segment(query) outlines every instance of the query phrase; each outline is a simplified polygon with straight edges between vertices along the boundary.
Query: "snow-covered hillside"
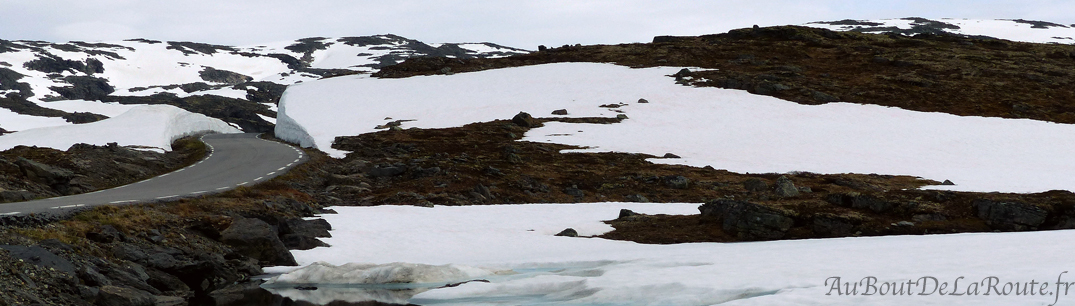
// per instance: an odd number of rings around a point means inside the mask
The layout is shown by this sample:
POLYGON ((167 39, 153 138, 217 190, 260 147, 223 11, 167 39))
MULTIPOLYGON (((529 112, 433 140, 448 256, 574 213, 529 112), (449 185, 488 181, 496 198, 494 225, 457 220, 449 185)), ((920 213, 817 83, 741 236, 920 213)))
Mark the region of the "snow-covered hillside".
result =
POLYGON ((0 128, 13 131, 36 127, 67 124, 75 111, 106 115, 93 109, 71 110, 64 108, 73 101, 80 104, 87 102, 119 102, 123 104, 169 104, 238 124, 247 130, 259 131, 269 129, 275 115, 275 101, 287 85, 335 75, 372 72, 382 66, 394 64, 412 56, 440 56, 458 58, 506 56, 527 51, 489 43, 443 44, 428 44, 394 35, 330 38, 309 38, 263 45, 238 47, 188 42, 165 42, 142 39, 97 43, 78 42, 56 43, 33 41, 0 41, 0 109, 0 128))
POLYGON ((995 20, 953 19, 947 18, 936 20, 911 17, 910 18, 871 20, 849 20, 814 22, 804 24, 804 26, 823 28, 838 31, 849 31, 871 33, 883 33, 892 32, 908 35, 943 32, 971 36, 982 36, 1017 41, 1045 43, 1075 44, 1075 24, 1067 25, 1043 21, 1036 21, 1019 19, 1009 20, 995 20))
POLYGON ((402 127, 438 128, 458 126, 473 122, 508 119, 521 110, 536 116, 550 116, 551 111, 565 108, 571 117, 615 117, 622 113, 631 118, 617 124, 575 124, 552 122, 528 132, 523 140, 576 145, 584 148, 579 152, 637 152, 659 156, 671 152, 683 158, 651 160, 658 163, 682 164, 700 167, 708 165, 730 171, 760 173, 802 171, 821 173, 880 173, 918 176, 939 181, 948 179, 958 184, 951 189, 974 191, 1038 192, 1054 189, 1075 190, 1075 179, 1066 174, 1075 170, 1067 158, 1075 153, 1075 126, 1029 120, 955 116, 941 113, 926 113, 879 106, 842 103, 802 105, 767 96, 754 95, 738 90, 688 87, 676 84, 670 76, 680 68, 633 69, 609 64, 565 63, 492 70, 461 74, 389 79, 349 76, 301 84, 290 88, 282 99, 276 137, 320 149, 341 158, 346 152, 330 148, 335 136, 347 136, 376 131, 376 127, 390 121, 403 120, 402 127))

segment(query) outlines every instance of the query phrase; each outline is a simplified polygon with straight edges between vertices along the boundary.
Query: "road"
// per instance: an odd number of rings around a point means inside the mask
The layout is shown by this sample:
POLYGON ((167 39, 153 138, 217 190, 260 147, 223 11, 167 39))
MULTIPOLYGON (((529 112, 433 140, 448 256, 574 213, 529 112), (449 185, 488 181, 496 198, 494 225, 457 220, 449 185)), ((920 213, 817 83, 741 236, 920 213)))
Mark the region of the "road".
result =
POLYGON ((203 136, 201 140, 209 146, 209 153, 204 159, 191 166, 138 182, 110 189, 88 193, 31 201, 0 204, 0 215, 14 215, 38 213, 52 213, 93 206, 137 203, 174 200, 185 197, 192 197, 221 192, 243 186, 253 185, 284 173, 293 167, 307 160, 307 156, 300 150, 286 144, 260 139, 256 133, 244 134, 212 134, 203 136))

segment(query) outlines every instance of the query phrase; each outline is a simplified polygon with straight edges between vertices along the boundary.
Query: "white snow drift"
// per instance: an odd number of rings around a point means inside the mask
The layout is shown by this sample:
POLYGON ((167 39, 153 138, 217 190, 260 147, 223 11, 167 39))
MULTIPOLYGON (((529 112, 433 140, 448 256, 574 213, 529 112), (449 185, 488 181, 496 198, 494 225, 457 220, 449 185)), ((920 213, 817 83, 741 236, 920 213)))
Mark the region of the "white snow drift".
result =
MULTIPOLYGON (((301 265, 322 261, 338 266, 351 262, 386 264, 400 261, 428 265, 456 264, 514 273, 471 277, 490 281, 382 297, 382 301, 426 305, 946 305, 1047 305, 1059 299, 1059 305, 1075 305, 1075 290, 1056 296, 1056 281, 1075 282, 1072 271, 1069 245, 1060 242, 1075 239, 1075 231, 871 237, 740 243, 698 243, 671 245, 646 245, 605 239, 557 237, 552 235, 568 226, 579 230, 582 235, 595 235, 612 229, 599 221, 616 218, 621 207, 648 214, 696 214, 698 204, 591 203, 587 204, 540 204, 425 208, 409 206, 335 207, 339 214, 321 216, 333 225, 332 237, 324 240, 333 247, 293 252, 301 265), (890 289, 880 296, 881 283, 917 281, 928 276, 947 284, 946 292, 966 295, 941 295, 928 278, 898 296, 890 289), (832 276, 851 283, 866 280, 854 296, 833 291, 832 276), (1023 289, 1031 282, 1049 283, 1045 291, 1016 295, 1011 283, 1018 282, 1023 289), (868 277, 876 278, 874 295, 865 295, 868 277), (976 294, 967 294, 972 282, 983 283, 976 294), (991 281, 998 293, 984 294, 991 281)), ((321 270, 324 279, 306 269, 295 272, 304 285, 323 283, 317 291, 279 290, 291 298, 325 302, 339 300, 356 302, 379 297, 362 286, 338 286, 337 271, 321 270)), ((279 267, 268 270, 284 272, 288 269, 279 267)), ((278 279, 295 278, 290 273, 278 279)))
POLYGON ((132 145, 153 147, 171 151, 171 142, 185 136, 206 132, 229 133, 239 133, 239 130, 218 119, 186 111, 170 105, 145 105, 133 107, 119 116, 91 123, 35 128, 0 136, 0 150, 6 150, 19 145, 45 147, 66 150, 72 145, 78 143, 85 143, 97 145, 105 145, 110 142, 115 142, 121 145, 132 145))
MULTIPOLYGON (((1039 43, 1048 43, 1071 44, 1075 43, 1075 25, 1071 26, 1045 22, 1006 20, 987 20, 942 18, 935 21, 953 25, 959 28, 946 28, 942 30, 950 33, 975 36, 980 35, 1009 40, 1039 43)), ((804 26, 823 28, 839 31, 847 31, 865 28, 884 28, 893 27, 905 30, 910 29, 919 23, 913 18, 901 18, 899 19, 859 20, 860 23, 877 23, 881 25, 867 25, 863 24, 855 25, 838 24, 838 25, 816 22, 804 24, 804 26)), ((869 33, 883 33, 885 30, 869 31, 869 33)))
POLYGON ((949 179, 958 184, 954 189, 980 191, 1035 192, 1057 189, 1075 190, 1075 166, 1067 158, 1075 153, 1075 126, 1028 120, 956 116, 947 114, 918 112, 880 106, 838 103, 810 106, 729 89, 687 87, 675 84, 669 76, 680 68, 631 69, 610 64, 566 63, 513 68, 443 76, 424 76, 399 79, 378 79, 361 76, 341 77, 295 85, 286 90, 280 105, 276 137, 321 149, 339 158, 346 153, 329 147, 336 136, 356 135, 376 131, 375 127, 389 120, 408 119, 402 127, 441 128, 511 117, 521 110, 537 116, 547 116, 552 110, 565 109, 574 117, 594 116, 615 117, 621 110, 631 118, 617 124, 587 124, 547 123, 545 127, 530 130, 523 140, 584 146, 581 152, 638 152, 660 156, 670 152, 683 157, 679 159, 650 159, 654 162, 712 167, 738 172, 760 172, 877 173, 919 176, 940 181, 949 179), (614 110, 599 105, 625 103, 614 110), (637 103, 638 98, 646 98, 650 103, 637 103))

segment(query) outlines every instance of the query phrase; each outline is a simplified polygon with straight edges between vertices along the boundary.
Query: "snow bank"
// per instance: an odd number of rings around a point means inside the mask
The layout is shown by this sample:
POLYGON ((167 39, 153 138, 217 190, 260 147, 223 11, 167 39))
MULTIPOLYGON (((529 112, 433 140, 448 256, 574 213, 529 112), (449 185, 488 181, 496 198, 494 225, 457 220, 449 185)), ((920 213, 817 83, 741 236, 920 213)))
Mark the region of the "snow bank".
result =
MULTIPOLYGON (((322 285, 326 284, 339 285, 407 285, 412 287, 431 286, 442 286, 446 284, 467 281, 495 274, 496 272, 480 268, 458 265, 433 265, 395 262, 386 264, 349 263, 339 266, 324 262, 317 262, 297 270, 273 278, 266 282, 264 286, 269 287, 293 287, 297 285, 322 285)), ((397 289, 401 286, 392 286, 397 289)))
MULTIPOLYGON (((1008 282, 1038 282, 1075 281, 1070 271, 1070 246, 1055 242, 1075 239, 1075 231, 869 237, 738 243, 702 243, 667 245, 649 245, 599 239, 556 237, 552 234, 566 227, 589 229, 585 235, 596 234, 608 226, 600 221, 615 218, 622 207, 644 213, 697 214, 697 204, 591 203, 587 204, 540 204, 425 208, 412 206, 334 207, 339 214, 321 216, 333 225, 332 238, 323 239, 333 247, 294 252, 297 261, 304 265, 319 261, 340 265, 348 262, 389 263, 401 261, 429 265, 458 264, 494 270, 512 270, 514 274, 489 276, 490 283, 473 282, 454 287, 418 292, 408 302, 423 305, 714 305, 924 305, 1048 305, 1058 298, 1054 295, 982 294, 957 296, 936 294, 918 295, 924 287, 916 287, 913 295, 839 295, 832 290, 830 277, 840 277, 842 282, 856 282, 872 276, 879 282, 908 282, 931 276, 951 286, 959 279, 959 290, 966 291, 968 284, 996 277, 1001 287, 1008 282)), ((340 291, 322 286, 318 290, 303 292, 308 300, 345 295, 340 291)), ((1061 306, 1075 304, 1075 291, 1058 297, 1061 306)), ((362 289, 349 287, 341 290, 357 295, 362 289)), ((286 273, 286 266, 266 270, 286 273)), ((1046 289, 1056 293, 1055 283, 1046 289)), ((395 296, 398 303, 408 296, 395 296)))
POLYGON ((374 132, 374 127, 389 120, 408 119, 402 127, 440 128, 508 118, 523 110, 541 118, 556 109, 566 109, 572 117, 598 116, 615 117, 620 110, 631 118, 618 124, 571 124, 554 122, 528 132, 523 140, 575 145, 587 148, 581 152, 637 152, 660 156, 670 152, 684 158, 650 161, 757 173, 803 171, 822 173, 876 173, 919 176, 939 181, 950 180, 958 184, 950 189, 975 191, 1036 192, 1056 189, 1075 190, 1075 165, 1067 159, 1075 153, 1075 126, 1028 120, 956 116, 940 113, 925 113, 880 106, 837 103, 815 106, 801 105, 766 96, 753 95, 743 91, 714 88, 694 88, 674 84, 669 76, 680 68, 631 69, 608 64, 564 63, 456 74, 393 79, 377 79, 360 76, 340 77, 290 86, 280 103, 277 137, 309 147, 316 147, 338 158, 347 153, 330 147, 334 137, 374 132), (627 104, 613 109, 598 106, 617 103, 627 104), (641 97, 651 103, 635 103, 641 97))
MULTIPOLYGON (((1038 43, 1048 43, 1071 44, 1075 43, 1075 27, 1057 24, 1036 28, 1030 22, 1019 22, 1012 20, 991 20, 942 18, 934 20, 956 26, 960 29, 943 29, 948 32, 958 34, 975 36, 980 35, 1015 41, 1020 41, 1038 43)), ((846 31, 864 28, 877 28, 894 27, 905 30, 910 29, 916 25, 915 20, 901 19, 882 19, 878 20, 860 20, 860 22, 878 23, 882 25, 835 25, 815 22, 804 24, 803 26, 822 28, 839 31, 846 31)), ((886 31, 880 30, 869 33, 880 33, 886 31)))
POLYGON ((45 147, 66 150, 72 145, 78 143, 85 143, 97 145, 105 145, 110 142, 116 142, 120 145, 134 145, 154 147, 171 150, 171 142, 182 137, 204 132, 231 133, 239 133, 240 131, 221 120, 190 112, 168 105, 145 105, 134 107, 118 116, 97 122, 83 124, 46 127, 25 130, 0 136, 0 150, 6 150, 18 145, 45 147))

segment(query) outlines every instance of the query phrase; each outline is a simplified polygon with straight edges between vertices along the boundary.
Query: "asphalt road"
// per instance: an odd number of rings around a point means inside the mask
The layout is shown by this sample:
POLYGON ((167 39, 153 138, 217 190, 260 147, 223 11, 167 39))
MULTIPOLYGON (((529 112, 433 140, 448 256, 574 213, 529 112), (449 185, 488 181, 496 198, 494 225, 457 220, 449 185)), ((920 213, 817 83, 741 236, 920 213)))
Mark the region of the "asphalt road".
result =
POLYGON ((203 136, 201 140, 209 146, 210 152, 207 157, 195 164, 182 169, 138 182, 110 189, 82 194, 30 201, 0 204, 0 215, 15 215, 37 213, 53 213, 92 206, 126 204, 174 200, 185 197, 192 197, 221 192, 243 186, 253 185, 284 173, 293 167, 307 160, 307 156, 300 150, 286 144, 260 139, 256 133, 244 134, 212 134, 203 136))

